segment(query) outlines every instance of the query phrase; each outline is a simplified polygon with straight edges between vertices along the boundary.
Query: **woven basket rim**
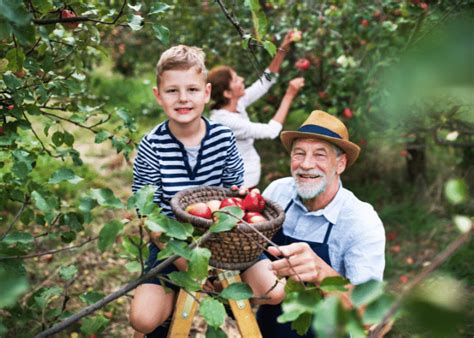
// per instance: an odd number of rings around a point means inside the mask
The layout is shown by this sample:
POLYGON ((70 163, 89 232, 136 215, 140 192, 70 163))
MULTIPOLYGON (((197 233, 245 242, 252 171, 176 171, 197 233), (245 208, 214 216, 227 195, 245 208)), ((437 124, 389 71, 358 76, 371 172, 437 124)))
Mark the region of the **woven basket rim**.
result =
MULTIPOLYGON (((187 222, 204 228, 208 228, 213 224, 212 220, 207 219, 195 216, 188 213, 181 207, 180 202, 183 198, 185 196, 189 194, 194 194, 201 191, 204 192, 219 192, 230 197, 237 197, 244 198, 245 196, 240 195, 238 191, 234 191, 228 188, 209 186, 199 186, 185 189, 175 194, 170 203, 171 209, 178 219, 181 219, 187 222)), ((283 223, 285 216, 283 209, 275 202, 266 198, 266 208, 268 207, 277 212, 278 216, 270 220, 263 222, 253 223, 252 226, 258 230, 267 230, 275 228, 277 226, 279 227, 283 223)), ((238 229, 243 232, 255 232, 252 228, 243 223, 238 229)))

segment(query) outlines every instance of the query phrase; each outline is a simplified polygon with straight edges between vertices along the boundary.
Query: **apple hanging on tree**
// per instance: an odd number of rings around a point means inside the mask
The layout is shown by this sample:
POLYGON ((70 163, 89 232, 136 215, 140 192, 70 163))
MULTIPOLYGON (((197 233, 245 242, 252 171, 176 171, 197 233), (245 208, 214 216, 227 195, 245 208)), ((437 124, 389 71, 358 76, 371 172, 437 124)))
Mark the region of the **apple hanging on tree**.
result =
POLYGON ((295 28, 290 33, 290 37, 291 41, 296 42, 301 41, 302 37, 302 32, 299 30, 295 28))
POLYGON ((344 108, 342 116, 348 119, 351 119, 353 117, 353 113, 351 109, 349 108, 344 108))
MULTIPOLYGON (((64 9, 60 11, 60 17, 61 19, 68 18, 72 18, 76 17, 76 15, 72 10, 64 9)), ((62 22, 62 25, 69 29, 74 29, 78 27, 79 26, 79 22, 62 22)))
POLYGON ((309 60, 305 58, 300 58, 302 59, 297 60, 295 64, 295 68, 296 68, 301 71, 305 71, 308 70, 311 64, 309 60))

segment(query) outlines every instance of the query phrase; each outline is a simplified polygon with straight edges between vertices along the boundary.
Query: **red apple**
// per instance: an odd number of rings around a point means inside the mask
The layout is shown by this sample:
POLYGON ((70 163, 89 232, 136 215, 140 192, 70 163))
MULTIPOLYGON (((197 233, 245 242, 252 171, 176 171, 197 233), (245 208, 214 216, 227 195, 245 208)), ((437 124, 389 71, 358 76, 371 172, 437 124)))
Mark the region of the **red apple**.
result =
POLYGON ((206 203, 202 202, 198 202, 190 205, 185 208, 185 211, 195 216, 204 218, 209 219, 211 219, 212 214, 211 210, 206 203))
POLYGON ((266 219, 261 213, 257 212, 248 212, 244 214, 243 220, 246 222, 251 224, 261 222, 267 221, 266 219))
POLYGON ((232 185, 230 189, 233 191, 238 191, 239 189, 240 188, 236 185, 232 185))
POLYGON ((350 119, 353 117, 353 113, 351 109, 350 108, 346 108, 343 110, 343 114, 342 114, 345 118, 350 119))
POLYGON ((7 109, 11 111, 12 110, 13 110, 15 106, 12 104, 10 105, 9 106, 8 104, 7 109))
POLYGON ((405 150, 401 150, 400 152, 400 156, 403 157, 408 157, 408 153, 409 154, 407 150, 403 149, 405 150))
POLYGON ((366 19, 362 19, 360 24, 364 27, 368 27, 369 25, 369 21, 366 19))
POLYGON ((427 11, 429 7, 429 5, 427 3, 423 2, 419 4, 419 7, 425 11, 427 11))
POLYGON ((221 201, 220 208, 221 209, 225 207, 232 206, 237 206, 242 209, 244 209, 243 206, 243 202, 241 198, 235 197, 228 197, 230 198, 226 198, 221 201))
MULTIPOLYGON (((60 15, 61 18, 71 18, 76 17, 76 15, 73 11, 65 9, 63 10, 61 10, 60 15)), ((79 22, 63 22, 62 25, 64 25, 66 28, 71 29, 77 28, 79 26, 79 22)))
POLYGON ((23 69, 20 70, 14 73, 16 77, 20 78, 24 78, 26 75, 26 71, 23 69))
POLYGON ((265 200, 261 194, 256 191, 252 190, 251 192, 247 194, 243 201, 243 204, 244 210, 258 212, 264 211, 266 203, 265 200))
POLYGON ((327 97, 327 93, 324 91, 320 91, 319 90, 318 95, 321 99, 325 99, 327 97))
POLYGON ((403 284, 404 284, 408 283, 409 279, 408 276, 404 275, 401 275, 399 278, 400 282, 403 284))
POLYGON ((298 60, 297 61, 295 64, 295 68, 296 68, 301 71, 305 71, 308 70, 311 64, 309 60, 305 58, 302 58, 298 60))
POLYGON ((205 203, 207 204, 207 205, 211 211, 212 212, 219 210, 221 202, 222 201, 216 200, 211 200, 205 203))

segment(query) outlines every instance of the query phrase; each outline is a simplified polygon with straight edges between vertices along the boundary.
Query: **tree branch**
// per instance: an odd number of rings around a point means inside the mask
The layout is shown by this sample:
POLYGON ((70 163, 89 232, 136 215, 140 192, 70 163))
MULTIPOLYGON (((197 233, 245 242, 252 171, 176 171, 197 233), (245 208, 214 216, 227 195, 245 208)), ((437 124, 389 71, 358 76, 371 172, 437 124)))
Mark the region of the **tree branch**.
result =
POLYGON ((15 224, 23 213, 25 209, 29 202, 29 196, 26 196, 26 197, 20 209, 13 220, 8 227, 5 233, 0 237, 0 241, 2 241, 12 229, 15 224))
POLYGON ((0 257, 0 261, 4 260, 13 259, 25 259, 43 256, 45 255, 58 253, 59 252, 72 250, 81 247, 90 242, 94 241, 98 239, 98 237, 93 237, 95 238, 90 238, 83 242, 77 245, 58 249, 46 251, 44 252, 25 255, 11 256, 4 257, 0 257))
MULTIPOLYGON (((158 273, 171 264, 181 256, 178 255, 173 255, 165 260, 157 266, 152 269, 147 273, 135 280, 130 282, 116 291, 93 304, 84 308, 77 313, 69 317, 65 320, 38 334, 35 338, 44 338, 60 332, 82 318, 94 312, 139 286, 143 282, 150 278, 155 277, 158 273)), ((187 247, 191 249, 205 242, 212 234, 208 231, 201 237, 187 247)))
POLYGON ((468 242, 471 237, 473 230, 471 229, 470 231, 460 236, 456 239, 442 252, 436 256, 431 264, 427 266, 424 270, 413 279, 411 283, 406 286, 403 290, 396 302, 391 307, 383 319, 369 334, 368 338, 374 338, 381 337, 385 327, 391 320, 398 310, 405 298, 415 286, 419 284, 430 274, 440 266, 458 250, 464 243, 468 242))

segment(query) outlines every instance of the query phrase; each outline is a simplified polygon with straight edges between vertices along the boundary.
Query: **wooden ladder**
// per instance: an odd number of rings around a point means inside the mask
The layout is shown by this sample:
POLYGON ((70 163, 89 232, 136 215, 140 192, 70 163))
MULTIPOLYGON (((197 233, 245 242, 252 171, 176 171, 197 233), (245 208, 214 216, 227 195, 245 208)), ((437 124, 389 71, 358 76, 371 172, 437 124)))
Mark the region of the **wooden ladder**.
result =
MULTIPOLYGON (((171 338, 180 337, 188 337, 195 313, 198 307, 197 301, 203 296, 200 292, 187 292, 181 289, 178 296, 169 332, 167 336, 171 338)), ((237 324, 237 326, 243 338, 262 338, 261 334, 250 304, 249 300, 228 300, 237 324)), ((241 282, 239 271, 229 270, 218 270, 218 277, 222 284, 223 288, 228 287, 231 283, 241 282)))

